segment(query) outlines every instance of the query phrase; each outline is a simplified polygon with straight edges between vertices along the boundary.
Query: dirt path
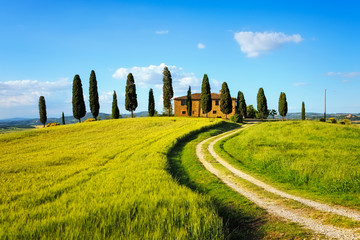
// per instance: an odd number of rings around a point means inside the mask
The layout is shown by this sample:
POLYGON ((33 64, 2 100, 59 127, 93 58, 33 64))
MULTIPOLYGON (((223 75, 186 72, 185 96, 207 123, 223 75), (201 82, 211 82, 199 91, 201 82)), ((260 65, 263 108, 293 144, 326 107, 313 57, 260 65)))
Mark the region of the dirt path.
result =
POLYGON ((318 210, 329 212, 339 215, 345 216, 356 220, 360 220, 360 216, 359 212, 354 211, 340 207, 336 207, 295 196, 281 191, 264 183, 241 171, 235 168, 219 156, 213 149, 214 144, 222 139, 237 133, 248 127, 249 125, 236 131, 219 135, 205 140, 199 143, 196 148, 196 153, 199 159, 208 171, 214 174, 226 184, 233 189, 270 213, 299 224, 317 233, 323 234, 330 238, 349 239, 360 239, 360 235, 353 230, 340 228, 324 224, 319 221, 312 219, 292 210, 279 205, 264 197, 260 197, 253 192, 244 189, 235 183, 225 174, 213 167, 213 165, 206 160, 203 151, 202 147, 205 142, 211 141, 208 147, 208 150, 215 160, 237 176, 250 182, 262 188, 267 191, 282 197, 294 200, 318 210))

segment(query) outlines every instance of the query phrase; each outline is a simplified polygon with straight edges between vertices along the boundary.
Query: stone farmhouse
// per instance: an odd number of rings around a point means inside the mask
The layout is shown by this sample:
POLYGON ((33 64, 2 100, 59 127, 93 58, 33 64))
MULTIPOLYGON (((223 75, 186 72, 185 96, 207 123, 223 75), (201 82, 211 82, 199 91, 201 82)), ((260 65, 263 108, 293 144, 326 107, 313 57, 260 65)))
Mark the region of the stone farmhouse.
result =
MULTIPOLYGON (((207 114, 208 117, 217 118, 225 118, 225 114, 221 112, 220 107, 220 94, 215 93, 211 93, 212 103, 212 110, 207 114)), ((187 113, 187 96, 183 96, 175 98, 174 99, 174 116, 188 116, 187 113)), ((206 115, 202 110, 201 105, 201 94, 199 93, 195 93, 191 95, 192 99, 192 110, 191 117, 205 117, 206 115)), ((233 108, 231 113, 226 116, 229 118, 235 114, 235 107, 236 98, 232 98, 232 104, 233 108)))

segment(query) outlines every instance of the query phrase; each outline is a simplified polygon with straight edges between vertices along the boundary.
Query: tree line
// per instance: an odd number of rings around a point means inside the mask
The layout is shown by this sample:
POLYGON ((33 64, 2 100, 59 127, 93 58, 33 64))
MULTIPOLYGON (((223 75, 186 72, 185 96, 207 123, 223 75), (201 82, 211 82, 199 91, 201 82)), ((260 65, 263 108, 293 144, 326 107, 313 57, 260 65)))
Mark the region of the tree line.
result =
MULTIPOLYGON (((248 118, 254 118, 265 119, 270 115, 274 117, 277 113, 275 109, 269 110, 267 106, 267 100, 263 88, 260 88, 257 95, 257 110, 251 105, 247 106, 244 95, 241 91, 238 91, 235 112, 241 119, 248 118)), ((81 118, 85 117, 86 110, 81 79, 77 73, 73 78, 72 93, 72 108, 74 118, 81 122, 81 118)), ((134 112, 138 106, 135 81, 131 72, 127 76, 125 92, 125 109, 131 113, 131 117, 134 118, 134 112)), ((91 114, 97 121, 100 107, 97 83, 95 71, 93 69, 90 74, 89 83, 89 103, 91 114)), ((163 105, 169 117, 171 114, 172 107, 171 103, 174 93, 172 85, 172 77, 169 70, 165 65, 163 72, 163 105)), ((211 89, 208 76, 204 73, 201 89, 201 107, 206 116, 212 109, 211 89)), ((220 109, 226 116, 232 112, 233 107, 230 92, 227 83, 223 81, 220 93, 220 109)), ((287 114, 288 109, 287 106, 286 94, 283 92, 280 93, 278 109, 279 114, 283 119, 287 114)), ((39 108, 40 122, 45 126, 47 119, 45 97, 40 95, 39 102, 39 108)), ((148 108, 148 116, 154 116, 156 112, 155 107, 155 102, 152 87, 149 91, 148 108)), ((116 119, 120 118, 120 113, 117 102, 117 95, 115 90, 113 96, 111 118, 116 119)), ((191 116, 192 109, 191 88, 190 85, 187 94, 187 115, 191 116)), ((305 120, 305 105, 302 101, 302 120, 305 120)), ((65 124, 65 119, 63 111, 62 114, 62 124, 65 124)))

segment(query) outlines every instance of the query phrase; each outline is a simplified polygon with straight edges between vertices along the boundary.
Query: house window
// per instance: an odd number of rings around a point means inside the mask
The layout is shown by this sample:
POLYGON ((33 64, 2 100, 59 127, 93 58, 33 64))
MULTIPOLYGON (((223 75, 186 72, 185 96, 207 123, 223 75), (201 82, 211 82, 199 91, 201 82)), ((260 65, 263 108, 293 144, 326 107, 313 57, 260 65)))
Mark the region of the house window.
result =
POLYGON ((219 100, 215 100, 215 105, 219 106, 217 105, 219 105, 219 100))
POLYGON ((216 114, 217 112, 218 111, 213 111, 213 114, 216 114))
POLYGON ((181 100, 181 106, 183 106, 187 105, 186 102, 186 100, 181 100))
POLYGON ((186 111, 182 111, 182 114, 186 114, 186 111))

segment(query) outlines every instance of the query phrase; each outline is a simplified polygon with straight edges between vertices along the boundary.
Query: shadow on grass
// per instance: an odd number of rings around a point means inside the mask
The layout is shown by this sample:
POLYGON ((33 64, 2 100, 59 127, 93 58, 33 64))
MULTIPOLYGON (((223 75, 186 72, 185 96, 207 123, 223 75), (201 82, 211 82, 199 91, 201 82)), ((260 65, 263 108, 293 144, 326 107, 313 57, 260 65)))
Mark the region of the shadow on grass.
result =
POLYGON ((238 124, 227 122, 222 122, 215 126, 199 130, 188 135, 178 140, 176 144, 170 149, 167 155, 168 163, 168 171, 178 183, 186 186, 196 192, 210 196, 220 216, 222 217, 225 229, 224 230, 227 239, 260 239, 264 237, 264 233, 258 228, 263 224, 263 219, 258 218, 256 213, 250 209, 254 206, 248 202, 249 201, 225 185, 216 177, 206 170, 198 160, 195 153, 195 147, 203 139, 220 134, 220 133, 234 129, 239 128, 238 124))

